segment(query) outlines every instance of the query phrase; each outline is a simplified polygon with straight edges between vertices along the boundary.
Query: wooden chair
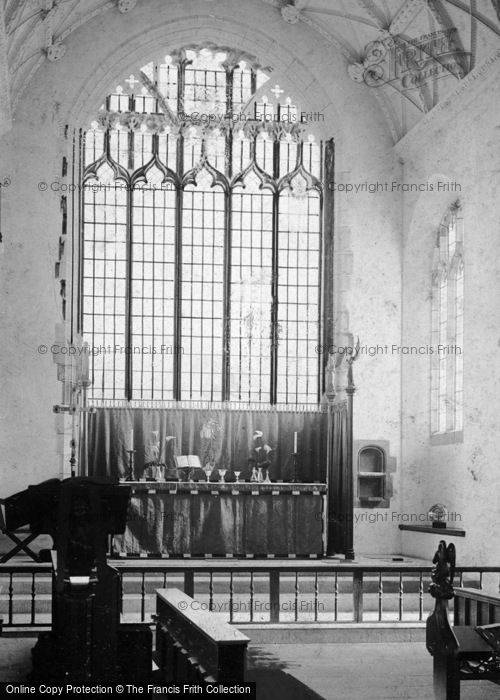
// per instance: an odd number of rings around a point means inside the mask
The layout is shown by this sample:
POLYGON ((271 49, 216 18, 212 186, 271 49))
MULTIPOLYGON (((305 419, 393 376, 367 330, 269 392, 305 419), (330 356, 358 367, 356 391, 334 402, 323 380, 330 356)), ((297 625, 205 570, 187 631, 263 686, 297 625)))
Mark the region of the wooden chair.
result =
POLYGON ((6 499, 0 499, 0 531, 5 535, 13 542, 15 546, 0 557, 0 563, 5 563, 20 552, 23 551, 35 562, 40 562, 40 558, 29 546, 38 536, 38 532, 31 532, 28 527, 21 527, 13 531, 8 529, 6 525, 5 507, 6 499), (22 540, 19 536, 27 535, 22 540))

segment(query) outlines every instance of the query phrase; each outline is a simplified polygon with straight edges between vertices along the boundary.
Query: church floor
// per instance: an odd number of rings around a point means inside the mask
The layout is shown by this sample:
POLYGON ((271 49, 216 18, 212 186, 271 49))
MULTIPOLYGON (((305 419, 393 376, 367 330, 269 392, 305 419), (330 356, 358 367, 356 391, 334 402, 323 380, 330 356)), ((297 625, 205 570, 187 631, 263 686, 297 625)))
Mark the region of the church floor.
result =
MULTIPOLYGON (((375 643, 337 644, 291 644, 250 646, 248 680, 257 682, 257 700, 432 700, 432 660, 423 645, 416 643, 375 643)), ((30 651, 35 642, 35 637, 7 637, 0 637, 0 681, 25 682, 30 666, 30 651)), ((462 683, 462 700, 499 700, 499 686, 487 682, 462 683)))
MULTIPOLYGON (((264 645, 250 649, 249 680, 257 680, 257 700, 321 700, 429 700, 433 699, 432 677, 432 659, 422 643, 357 643, 351 644, 296 644, 264 645)), ((497 685, 483 681, 478 683, 462 684, 461 700, 499 700, 500 691, 497 685)))

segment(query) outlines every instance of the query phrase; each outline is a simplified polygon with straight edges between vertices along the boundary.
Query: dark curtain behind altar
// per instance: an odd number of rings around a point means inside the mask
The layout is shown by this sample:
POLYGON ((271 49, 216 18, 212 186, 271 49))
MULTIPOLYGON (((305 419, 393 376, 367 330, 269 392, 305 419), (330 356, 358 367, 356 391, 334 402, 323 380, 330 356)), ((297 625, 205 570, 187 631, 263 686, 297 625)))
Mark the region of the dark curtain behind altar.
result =
POLYGON ((153 433, 157 432, 160 445, 160 461, 168 463, 169 457, 166 437, 175 436, 175 455, 199 455, 202 466, 206 461, 209 449, 217 467, 242 472, 240 479, 248 478, 248 458, 254 455, 253 431, 262 431, 262 441, 273 449, 270 471, 271 480, 293 480, 293 448, 294 432, 298 432, 298 482, 326 482, 327 425, 328 415, 325 411, 239 410, 176 408, 98 408, 89 415, 87 450, 89 475, 124 477, 128 474, 128 454, 132 429, 135 449, 135 479, 143 475, 144 466, 151 458, 150 449, 153 433), (215 436, 213 440, 206 440, 210 432, 215 436))
POLYGON ((352 493, 347 487, 348 480, 353 480, 350 462, 348 458, 348 424, 349 416, 347 403, 341 403, 332 408, 332 422, 330 438, 330 445, 332 457, 330 465, 330 472, 328 480, 329 487, 328 534, 328 553, 345 553, 346 549, 347 527, 347 521, 352 518, 352 503, 346 503, 346 493, 352 493))

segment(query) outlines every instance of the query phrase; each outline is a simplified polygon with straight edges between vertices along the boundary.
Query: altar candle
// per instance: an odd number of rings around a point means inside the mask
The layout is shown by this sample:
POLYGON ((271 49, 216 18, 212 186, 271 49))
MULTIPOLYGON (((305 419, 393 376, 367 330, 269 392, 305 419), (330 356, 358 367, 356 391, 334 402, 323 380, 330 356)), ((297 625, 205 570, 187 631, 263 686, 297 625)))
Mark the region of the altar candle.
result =
POLYGON ((296 432, 294 432, 294 448, 293 452, 296 453, 297 453, 297 437, 298 433, 296 432))
POLYGON ((134 448, 134 431, 132 427, 130 430, 130 450, 133 450, 134 448))

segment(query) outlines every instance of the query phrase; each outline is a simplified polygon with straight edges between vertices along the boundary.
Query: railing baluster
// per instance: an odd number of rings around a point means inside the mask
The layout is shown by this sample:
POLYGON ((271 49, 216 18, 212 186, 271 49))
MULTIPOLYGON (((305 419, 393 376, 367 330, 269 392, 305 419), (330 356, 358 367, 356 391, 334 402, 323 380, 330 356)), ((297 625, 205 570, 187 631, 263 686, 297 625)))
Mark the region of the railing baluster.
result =
POLYGON ((11 572, 9 576, 9 587, 8 591, 9 595, 8 610, 8 615, 9 625, 13 625, 13 573, 11 572))
POLYGON ((166 570, 163 575, 163 588, 166 588, 167 586, 167 575, 166 570))
POLYGON ((316 570, 315 575, 314 596, 314 621, 318 621, 318 602, 319 592, 318 577, 318 573, 316 570))
POLYGON ((352 587, 353 603, 353 622, 359 623, 363 621, 363 570, 357 569, 353 571, 352 587))
POLYGON ((269 581, 270 615, 270 622, 280 622, 280 572, 277 570, 271 570, 269 573, 269 581))
POLYGON ((294 601, 294 620, 297 621, 298 619, 298 600, 299 592, 298 577, 298 573, 296 570, 295 575, 295 580, 294 601))
POLYGON ((483 588, 483 573, 481 570, 479 573, 479 589, 482 590, 483 588))
POLYGON ((250 620, 252 623, 254 616, 254 574, 252 570, 250 573, 250 620))
POLYGON ((334 580, 334 622, 338 621, 338 595, 339 591, 338 582, 338 573, 336 570, 334 580))
POLYGON ((419 582, 419 621, 423 621, 423 573, 424 572, 420 571, 419 582))
POLYGON ((460 571, 459 576, 459 587, 463 587, 463 571, 460 571))
POLYGON ((141 585, 141 622, 144 622, 145 618, 145 591, 146 593, 145 580, 146 572, 144 571, 142 572, 141 585))
POLYGON ((35 576, 35 572, 32 572, 31 598, 31 625, 35 625, 35 599, 36 591, 35 576))
POLYGON ((398 603, 398 621, 402 621, 403 617, 403 602, 404 590, 403 573, 401 570, 399 573, 399 580, 398 603))
POLYGON ((229 603, 230 611, 230 622, 233 622, 233 612, 234 590, 233 571, 231 571, 230 574, 230 581, 229 585, 230 599, 229 603))
POLYGON ((120 613, 124 614, 123 613, 124 597, 123 572, 119 571, 119 587, 120 593, 119 591, 120 599, 120 613))
POLYGON ((209 571, 209 611, 213 611, 214 607, 213 606, 213 596, 214 592, 213 581, 213 571, 209 571))
POLYGON ((191 568, 184 571, 184 593, 192 598, 194 595, 194 572, 191 568))
POLYGON ((378 593, 378 621, 382 621, 383 599, 383 581, 382 572, 379 572, 378 593))

